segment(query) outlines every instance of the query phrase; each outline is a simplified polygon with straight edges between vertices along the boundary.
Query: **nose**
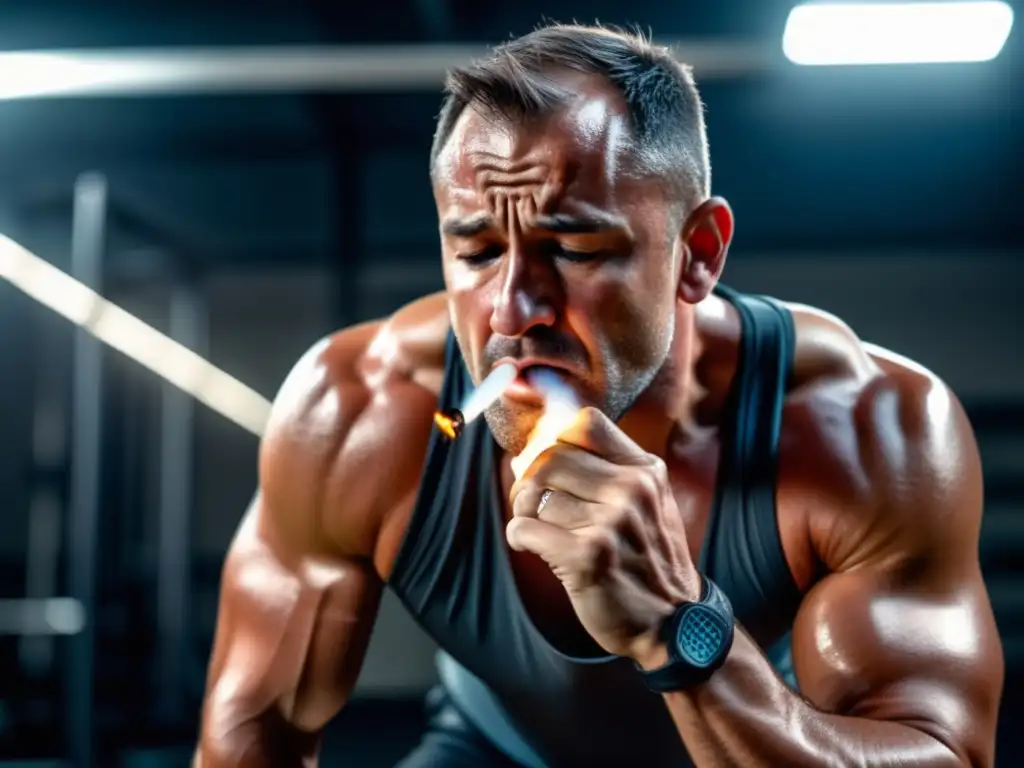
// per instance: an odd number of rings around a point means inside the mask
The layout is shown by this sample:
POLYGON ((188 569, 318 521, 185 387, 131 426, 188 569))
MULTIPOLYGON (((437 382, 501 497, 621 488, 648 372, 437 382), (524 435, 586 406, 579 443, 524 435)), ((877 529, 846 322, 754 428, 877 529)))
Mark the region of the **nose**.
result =
POLYGON ((494 333, 509 337, 521 337, 537 326, 552 326, 556 323, 555 292, 552 278, 547 272, 545 266, 530 259, 517 248, 510 248, 503 261, 503 270, 500 287, 494 301, 490 325, 494 333))

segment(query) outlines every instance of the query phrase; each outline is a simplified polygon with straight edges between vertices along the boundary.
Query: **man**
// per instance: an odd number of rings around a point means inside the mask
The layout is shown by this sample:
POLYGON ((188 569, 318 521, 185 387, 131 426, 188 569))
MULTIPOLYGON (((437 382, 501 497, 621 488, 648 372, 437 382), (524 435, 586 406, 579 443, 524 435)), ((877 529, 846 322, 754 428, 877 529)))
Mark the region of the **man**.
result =
POLYGON ((718 283, 734 228, 726 201, 711 195, 702 108, 689 72, 644 39, 596 28, 551 25, 510 43, 449 77, 430 164, 440 223, 446 292, 414 303, 387 319, 344 330, 309 351, 281 387, 261 450, 259 490, 228 553, 196 764, 203 767, 315 765, 320 731, 343 705, 356 679, 383 587, 392 588, 442 649, 429 729, 402 768, 617 766, 992 766, 1003 655, 976 556, 983 493, 977 447, 958 401, 931 372, 860 340, 840 320, 810 308, 736 294, 718 283), (510 469, 543 412, 536 370, 553 371, 585 406, 574 423, 517 478, 510 469), (431 429, 435 408, 453 406, 503 360, 519 366, 519 379, 452 443, 431 429))

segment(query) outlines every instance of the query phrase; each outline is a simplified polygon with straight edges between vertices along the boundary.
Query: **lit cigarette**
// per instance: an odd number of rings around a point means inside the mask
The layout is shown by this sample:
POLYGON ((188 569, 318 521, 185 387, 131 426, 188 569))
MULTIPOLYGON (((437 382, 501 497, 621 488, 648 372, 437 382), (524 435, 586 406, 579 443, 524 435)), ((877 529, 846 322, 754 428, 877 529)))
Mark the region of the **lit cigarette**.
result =
POLYGON ((439 430, 450 439, 454 440, 460 435, 466 424, 470 423, 480 416, 484 411, 500 397, 515 379, 518 372, 516 366, 511 363, 505 363, 495 368, 476 389, 469 394, 458 408, 435 412, 434 421, 439 430))
POLYGON ((538 456, 556 443, 558 439, 575 421, 581 409, 578 399, 572 389, 553 371, 541 368, 530 372, 530 383, 544 394, 546 408, 531 433, 526 446, 522 452, 511 461, 511 470, 518 481, 538 456))

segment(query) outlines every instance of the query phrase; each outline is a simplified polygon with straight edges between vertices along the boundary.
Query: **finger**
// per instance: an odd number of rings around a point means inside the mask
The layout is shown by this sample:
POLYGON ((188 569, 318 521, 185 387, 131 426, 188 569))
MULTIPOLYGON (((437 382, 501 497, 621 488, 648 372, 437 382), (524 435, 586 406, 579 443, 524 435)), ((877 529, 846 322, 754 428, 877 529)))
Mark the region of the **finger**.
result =
POLYGON ((574 534, 562 528, 535 518, 525 517, 515 517, 506 525, 506 539, 513 550, 521 552, 530 552, 539 556, 551 565, 556 563, 563 562, 569 557, 578 545, 574 534))
POLYGON ((592 528, 583 533, 573 533, 535 518, 518 517, 511 520, 506 529, 506 537, 511 547, 517 551, 533 553, 542 558, 570 594, 599 583, 606 578, 607 574, 621 563, 623 554, 618 540, 611 531, 603 528, 592 528))
POLYGON ((601 526, 588 528, 585 532, 573 533, 536 518, 519 517, 510 521, 506 529, 506 537, 512 550, 530 552, 542 558, 570 592, 577 591, 599 583, 614 569, 640 583, 650 584, 652 580, 651 563, 648 557, 629 546, 611 529, 601 526))
POLYGON ((592 407, 582 409, 576 419, 558 438, 558 442, 573 445, 619 464, 643 463, 648 457, 647 452, 642 449, 603 412, 592 407))
POLYGON ((632 568, 630 572, 654 594, 671 599, 679 596, 674 588, 674 578, 678 573, 678 565, 674 546, 665 547, 664 533, 661 527, 641 514, 634 511, 622 511, 609 520, 619 538, 623 543, 625 552, 636 556, 635 560, 631 560, 632 568))
POLYGON ((540 508, 546 489, 538 485, 532 483, 522 486, 511 495, 512 517, 530 517, 535 518, 539 517, 540 508))
POLYGON ((620 567, 648 586, 655 594, 664 595, 671 593, 671 577, 677 570, 673 563, 668 562, 658 542, 658 526, 652 526, 641 513, 628 508, 622 509, 582 500, 561 491, 550 492, 541 495, 542 503, 536 515, 538 519, 580 534, 585 538, 609 536, 617 543, 617 555, 620 567))
POLYGON ((514 507, 516 496, 532 488, 537 495, 545 488, 566 492, 583 500, 615 507, 633 507, 638 503, 652 510, 662 498, 661 476, 656 470, 657 458, 644 455, 644 463, 618 464, 574 446, 558 445, 546 452, 542 459, 536 462, 528 475, 512 486, 510 500, 514 507))
POLYGON ((675 589, 669 577, 675 571, 667 567, 664 559, 658 551, 652 550, 648 533, 634 516, 622 515, 612 511, 604 523, 575 529, 575 546, 557 552, 557 562, 549 561, 550 565, 566 586, 581 588, 598 583, 613 567, 618 573, 646 586, 646 590, 664 600, 682 599, 683 595, 675 589))
POLYGON ((599 525, 608 515, 608 510, 602 506, 579 498, 563 491, 552 491, 546 498, 546 503, 539 509, 538 518, 543 521, 567 530, 572 531, 599 525))
MULTIPOLYGON (((603 505, 581 499, 565 492, 547 489, 539 495, 532 515, 528 513, 520 516, 531 516, 570 531, 600 525, 614 514, 609 508, 603 505)), ((529 494, 532 502, 533 492, 529 494)), ((527 495, 522 494, 520 500, 527 495)))
POLYGON ((601 457, 572 445, 558 444, 548 449, 532 463, 523 477, 516 481, 510 490, 510 500, 514 507, 518 494, 532 488, 560 490, 586 500, 611 502, 607 489, 613 487, 618 476, 616 465, 601 457))
POLYGON ((555 450, 554 445, 535 459, 525 473, 515 480, 509 491, 509 500, 512 510, 513 516, 536 517, 539 504, 546 487, 535 482, 533 478, 540 467, 551 458, 555 450))

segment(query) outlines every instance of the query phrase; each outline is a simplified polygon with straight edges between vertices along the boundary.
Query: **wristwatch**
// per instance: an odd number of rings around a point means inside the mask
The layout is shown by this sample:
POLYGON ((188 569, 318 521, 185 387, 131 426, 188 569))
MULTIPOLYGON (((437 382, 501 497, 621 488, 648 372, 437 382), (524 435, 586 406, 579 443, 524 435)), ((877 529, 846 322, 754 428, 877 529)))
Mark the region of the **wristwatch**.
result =
POLYGON ((640 669, 642 679, 650 690, 659 693, 683 690, 706 680, 723 664, 731 648, 734 635, 734 618, 731 604, 726 596, 716 584, 701 574, 702 592, 699 602, 685 602, 660 625, 659 637, 668 651, 669 661, 663 667, 649 671, 640 669))

